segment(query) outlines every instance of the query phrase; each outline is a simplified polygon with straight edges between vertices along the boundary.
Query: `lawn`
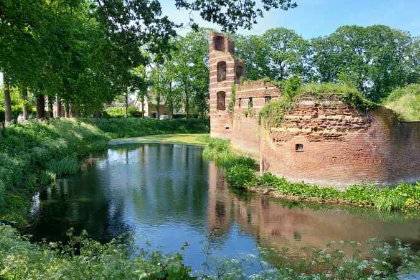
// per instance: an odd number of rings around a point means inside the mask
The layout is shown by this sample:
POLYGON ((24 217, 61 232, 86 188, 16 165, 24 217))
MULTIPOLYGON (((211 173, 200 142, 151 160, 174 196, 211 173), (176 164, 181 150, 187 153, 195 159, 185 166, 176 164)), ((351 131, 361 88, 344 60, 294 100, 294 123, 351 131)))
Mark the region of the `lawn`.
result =
POLYGON ((130 144, 153 143, 159 143, 178 144, 199 145, 203 146, 208 145, 209 139, 209 134, 166 134, 162 135, 153 135, 141 137, 117 139, 112 140, 107 144, 110 145, 130 144))

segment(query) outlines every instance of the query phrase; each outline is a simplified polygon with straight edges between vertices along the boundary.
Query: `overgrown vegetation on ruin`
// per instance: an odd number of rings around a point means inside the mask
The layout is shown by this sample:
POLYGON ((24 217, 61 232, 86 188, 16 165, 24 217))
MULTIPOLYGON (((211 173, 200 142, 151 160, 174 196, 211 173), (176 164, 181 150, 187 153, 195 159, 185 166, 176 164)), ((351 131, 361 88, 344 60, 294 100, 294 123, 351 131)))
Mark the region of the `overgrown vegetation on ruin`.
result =
POLYGON ((264 107, 259 113, 260 121, 267 127, 278 127, 283 120, 285 115, 296 107, 299 101, 303 99, 312 99, 319 102, 321 101, 336 100, 342 101, 351 107, 361 112, 366 112, 366 110, 376 107, 377 104, 365 98, 363 94, 353 87, 344 84, 330 83, 312 83, 297 87, 293 84, 284 84, 283 88, 287 93, 280 96, 279 99, 271 102, 264 107))
POLYGON ((394 188, 382 188, 372 185, 354 185, 344 191, 340 191, 334 188, 307 184, 303 182, 299 183, 292 183, 283 178, 279 178, 269 173, 265 173, 260 176, 256 175, 255 161, 249 158, 238 155, 231 151, 228 141, 222 140, 210 139, 210 143, 203 153, 204 157, 215 161, 215 163, 226 170, 227 181, 231 186, 246 189, 263 190, 267 192, 274 192, 284 199, 317 201, 323 203, 341 203, 364 207, 371 207, 383 211, 391 211, 398 210, 407 211, 416 209, 420 209, 420 183, 413 184, 401 183, 394 188))
POLYGON ((42 123, 30 123, 8 127, 0 132, 0 219, 4 219, 21 222, 25 219, 32 196, 38 186, 48 184, 54 181, 57 176, 73 174, 79 171, 82 158, 94 152, 106 149, 108 140, 113 138, 175 133, 207 133, 209 129, 209 120, 166 120, 134 119, 126 120, 122 119, 80 120, 62 120, 53 120, 42 123))
POLYGON ((399 88, 393 91, 385 101, 384 104, 387 108, 394 110, 401 119, 405 121, 420 121, 420 84, 412 84, 405 87, 399 88))

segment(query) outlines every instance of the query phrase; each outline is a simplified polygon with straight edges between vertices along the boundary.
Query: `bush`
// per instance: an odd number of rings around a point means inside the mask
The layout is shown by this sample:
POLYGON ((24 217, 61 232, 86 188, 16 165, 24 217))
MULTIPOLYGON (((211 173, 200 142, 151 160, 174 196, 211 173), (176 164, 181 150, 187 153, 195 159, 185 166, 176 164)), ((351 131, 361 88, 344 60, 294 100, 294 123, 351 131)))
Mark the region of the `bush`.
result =
POLYGON ((143 250, 139 256, 132 258, 128 246, 117 239, 105 245, 86 237, 86 235, 76 236, 69 234, 70 240, 67 244, 53 243, 33 244, 19 235, 17 231, 9 227, 0 225, 0 279, 66 279, 70 280, 89 279, 105 279, 109 280, 134 279, 148 279, 152 280, 165 279, 196 279, 190 276, 191 269, 183 265, 183 260, 181 254, 169 255, 164 255, 158 252, 147 252, 143 250))
POLYGON ((117 118, 123 118, 125 115, 125 108, 123 107, 111 107, 105 110, 110 117, 117 118))
POLYGON ((209 120, 199 119, 201 120, 196 119, 184 120, 180 119, 174 120, 141 119, 136 118, 124 119, 114 119, 84 119, 81 121, 95 126, 112 138, 138 137, 150 135, 182 133, 209 133, 209 120))
POLYGON ((226 171, 226 176, 228 183, 232 186, 240 188, 251 186, 255 182, 256 178, 255 174, 255 170, 243 165, 237 164, 238 165, 234 165, 226 171))

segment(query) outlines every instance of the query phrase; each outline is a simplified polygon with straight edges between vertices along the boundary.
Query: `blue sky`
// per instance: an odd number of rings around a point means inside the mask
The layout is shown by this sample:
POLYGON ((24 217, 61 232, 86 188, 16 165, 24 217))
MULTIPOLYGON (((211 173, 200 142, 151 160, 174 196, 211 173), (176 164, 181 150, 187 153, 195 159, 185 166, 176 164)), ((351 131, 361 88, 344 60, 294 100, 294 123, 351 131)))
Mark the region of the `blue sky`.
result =
MULTIPOLYGON (((306 39, 330 34, 340 26, 345 25, 356 25, 365 26, 377 24, 384 24, 401 30, 408 31, 415 36, 420 36, 420 0, 310 0, 297 0, 298 4, 297 8, 289 11, 275 10, 265 14, 264 18, 259 20, 259 23, 250 31, 240 31, 241 34, 260 34, 268 29, 281 26, 294 30, 306 39)), ((174 0, 162 0, 163 11, 172 20, 178 23, 188 23, 189 13, 183 10, 179 11, 175 9, 174 0)), ((218 29, 217 26, 209 24, 203 21, 198 21, 202 26, 206 26, 218 29)), ((200 16, 194 15, 195 20, 200 16)), ((185 30, 180 32, 185 34, 185 30)))

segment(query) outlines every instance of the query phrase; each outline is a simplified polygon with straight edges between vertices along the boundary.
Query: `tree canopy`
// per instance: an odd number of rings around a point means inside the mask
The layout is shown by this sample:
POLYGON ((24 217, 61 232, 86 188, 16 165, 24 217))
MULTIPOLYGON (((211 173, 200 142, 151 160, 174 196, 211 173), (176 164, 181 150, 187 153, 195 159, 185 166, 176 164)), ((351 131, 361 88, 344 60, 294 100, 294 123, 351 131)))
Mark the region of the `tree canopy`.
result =
MULTIPOLYGON (((140 76, 132 75, 134 69, 155 63, 150 58, 161 62, 177 45, 176 30, 178 26, 170 20, 167 15, 163 15, 160 0, 56 0, 52 1, 42 0, 0 1, 0 71, 5 73, 5 97, 10 95, 10 87, 20 87, 24 93, 28 89, 42 103, 44 96, 49 96, 50 103, 56 98, 77 109, 79 113, 88 114, 100 108, 103 103, 110 102, 117 96, 144 83, 139 81, 140 76)), ((176 7, 198 13, 204 20, 219 24, 223 30, 235 32, 238 28, 250 28, 264 12, 273 9, 290 9, 297 5, 291 0, 246 0, 241 4, 235 1, 196 1, 176 0, 176 7)), ((189 92, 196 92, 204 85, 191 81, 189 92)), ((10 108, 10 102, 6 101, 5 107, 10 108)), ((40 103, 37 109, 41 110, 44 106, 40 103)))

